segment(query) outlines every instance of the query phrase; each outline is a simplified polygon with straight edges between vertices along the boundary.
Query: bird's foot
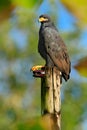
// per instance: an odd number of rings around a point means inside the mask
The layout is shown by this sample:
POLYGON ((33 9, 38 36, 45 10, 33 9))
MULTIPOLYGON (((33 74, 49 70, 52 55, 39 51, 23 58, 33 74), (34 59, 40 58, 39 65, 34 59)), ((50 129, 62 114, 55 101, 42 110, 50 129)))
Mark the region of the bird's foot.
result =
POLYGON ((37 65, 38 66, 33 66, 31 69, 32 72, 33 70, 33 75, 34 77, 38 77, 41 78, 45 76, 45 66, 37 65))

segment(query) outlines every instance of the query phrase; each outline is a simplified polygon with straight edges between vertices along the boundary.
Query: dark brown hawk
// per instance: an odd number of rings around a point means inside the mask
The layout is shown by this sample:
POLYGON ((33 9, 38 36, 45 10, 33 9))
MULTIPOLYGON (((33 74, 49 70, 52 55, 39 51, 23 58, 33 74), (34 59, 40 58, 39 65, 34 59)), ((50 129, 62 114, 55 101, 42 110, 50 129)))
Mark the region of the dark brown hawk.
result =
POLYGON ((46 63, 46 66, 51 67, 52 67, 56 66, 61 73, 63 78, 64 78, 66 82, 69 78, 70 77, 71 65, 68 53, 67 54, 67 50, 66 46, 63 41, 59 34, 59 33, 53 22, 51 21, 50 17, 44 14, 43 16, 42 14, 39 18, 40 23, 41 21, 41 26, 39 32, 39 37, 38 50, 41 56, 45 59, 46 63))

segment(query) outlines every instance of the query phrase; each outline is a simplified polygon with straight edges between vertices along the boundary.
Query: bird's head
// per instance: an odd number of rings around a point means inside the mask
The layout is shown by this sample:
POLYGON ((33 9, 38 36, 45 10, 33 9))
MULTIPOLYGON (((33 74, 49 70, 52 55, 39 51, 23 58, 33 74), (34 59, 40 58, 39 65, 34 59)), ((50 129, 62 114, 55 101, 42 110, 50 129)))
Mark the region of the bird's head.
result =
POLYGON ((52 21, 51 20, 49 16, 45 14, 41 15, 39 17, 39 22, 44 23, 52 21))

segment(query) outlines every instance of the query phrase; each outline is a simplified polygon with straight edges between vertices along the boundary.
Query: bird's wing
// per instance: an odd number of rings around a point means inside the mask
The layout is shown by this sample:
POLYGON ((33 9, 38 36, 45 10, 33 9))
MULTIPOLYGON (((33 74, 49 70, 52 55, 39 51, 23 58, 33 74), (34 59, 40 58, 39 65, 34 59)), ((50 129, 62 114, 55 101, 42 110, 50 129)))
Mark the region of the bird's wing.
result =
POLYGON ((69 75, 70 71, 70 62, 69 57, 67 51, 67 49, 63 41, 59 35, 57 31, 57 30, 49 28, 47 28, 44 30, 44 34, 45 44, 46 50, 48 54, 53 61, 55 65, 59 68, 60 71, 68 75, 69 75))

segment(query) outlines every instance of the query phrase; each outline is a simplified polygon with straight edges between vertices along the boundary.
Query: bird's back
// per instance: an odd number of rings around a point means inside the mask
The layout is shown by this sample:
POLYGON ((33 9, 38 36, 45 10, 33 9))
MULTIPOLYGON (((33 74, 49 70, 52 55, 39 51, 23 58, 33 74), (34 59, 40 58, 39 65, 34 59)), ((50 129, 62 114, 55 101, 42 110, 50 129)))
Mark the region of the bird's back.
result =
POLYGON ((44 28, 42 34, 44 39, 44 43, 46 50, 46 52, 50 57, 59 70, 61 71, 64 77, 65 79, 66 77, 66 81, 69 77, 69 74, 71 70, 71 65, 67 50, 66 46, 63 41, 59 34, 59 32, 57 31, 58 30, 52 27, 48 26, 44 28))

